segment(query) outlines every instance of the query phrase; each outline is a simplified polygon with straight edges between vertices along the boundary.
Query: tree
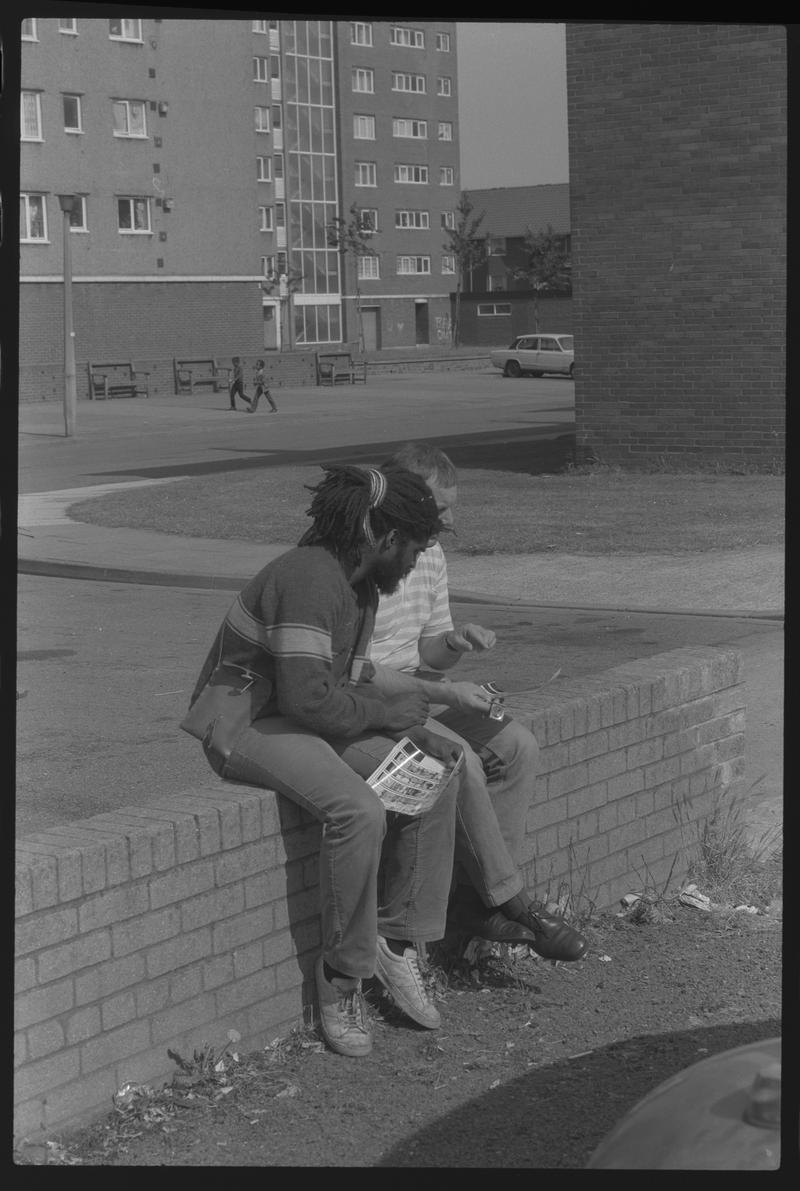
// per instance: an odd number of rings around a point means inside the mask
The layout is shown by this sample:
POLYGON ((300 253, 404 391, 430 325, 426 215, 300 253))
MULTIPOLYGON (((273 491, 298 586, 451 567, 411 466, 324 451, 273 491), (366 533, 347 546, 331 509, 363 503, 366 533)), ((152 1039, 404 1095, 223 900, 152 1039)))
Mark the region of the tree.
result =
POLYGON ((564 237, 557 234, 549 223, 545 232, 533 233, 529 224, 526 230, 524 245, 527 256, 527 264, 513 271, 515 279, 526 282, 534 292, 534 332, 539 330, 539 294, 543 292, 564 291, 571 287, 570 256, 565 246, 564 237))
POLYGON ((291 351, 294 345, 294 329, 293 324, 292 297, 294 293, 300 290, 303 282, 303 273, 287 265, 287 272, 278 274, 275 270, 267 274, 262 278, 261 287, 264 292, 273 295, 277 292, 279 299, 279 308, 281 320, 281 342, 287 342, 291 351))
POLYGON ((349 220, 337 215, 326 227, 328 244, 339 252, 341 257, 343 288, 345 276, 345 266, 347 258, 351 258, 355 284, 356 304, 358 327, 358 347, 360 352, 364 352, 364 342, 359 271, 359 262, 361 258, 379 256, 369 242, 375 231, 370 215, 354 202, 349 209, 349 220))
POLYGON ((460 334, 460 315, 461 295, 464 285, 464 278, 469 271, 485 254, 485 234, 479 237, 478 230, 485 216, 485 210, 479 216, 472 218, 474 207, 467 195, 463 192, 456 208, 457 221, 454 228, 447 229, 447 240, 443 247, 445 251, 455 256, 457 280, 452 337, 452 346, 458 346, 460 334))

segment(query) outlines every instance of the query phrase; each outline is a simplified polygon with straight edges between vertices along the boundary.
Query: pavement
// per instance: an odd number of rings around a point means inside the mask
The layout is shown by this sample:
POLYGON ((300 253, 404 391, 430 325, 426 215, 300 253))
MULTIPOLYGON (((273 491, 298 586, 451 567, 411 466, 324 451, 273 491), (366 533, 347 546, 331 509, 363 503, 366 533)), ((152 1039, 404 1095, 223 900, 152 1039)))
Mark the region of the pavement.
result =
MULTIPOLYGON (((770 621, 781 643, 774 640, 770 664, 755 668, 747 688, 748 722, 751 726, 750 707, 757 707, 762 738, 748 741, 768 770, 755 826, 776 826, 782 821, 784 556, 781 549, 758 548, 680 556, 655 553, 635 556, 523 555, 447 556, 452 600, 464 603, 485 603, 519 609, 520 619, 529 608, 619 610, 706 617, 750 618, 761 625, 770 621)), ((238 590, 264 562, 286 550, 286 546, 177 536, 134 529, 105 528, 72 520, 68 510, 77 500, 144 484, 175 482, 181 474, 99 484, 76 474, 77 486, 22 493, 18 503, 18 570, 23 573, 145 584, 238 590)), ((27 414, 29 425, 41 425, 42 413, 39 408, 27 414)), ((41 487, 48 467, 44 458, 37 483, 28 486, 41 487)), ((25 430, 25 412, 23 408, 20 429, 25 430)))

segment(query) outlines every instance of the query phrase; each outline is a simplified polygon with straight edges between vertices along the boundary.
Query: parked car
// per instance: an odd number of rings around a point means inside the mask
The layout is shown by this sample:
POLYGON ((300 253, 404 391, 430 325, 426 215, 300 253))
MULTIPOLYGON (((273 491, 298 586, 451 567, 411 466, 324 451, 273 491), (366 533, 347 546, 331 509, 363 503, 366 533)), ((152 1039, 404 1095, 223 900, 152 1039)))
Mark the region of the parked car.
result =
POLYGON ((517 337, 507 349, 497 349, 490 352, 491 363, 502 371, 504 376, 517 377, 527 375, 538 377, 546 373, 560 373, 572 377, 574 373, 574 351, 572 334, 550 333, 544 334, 529 334, 517 337))

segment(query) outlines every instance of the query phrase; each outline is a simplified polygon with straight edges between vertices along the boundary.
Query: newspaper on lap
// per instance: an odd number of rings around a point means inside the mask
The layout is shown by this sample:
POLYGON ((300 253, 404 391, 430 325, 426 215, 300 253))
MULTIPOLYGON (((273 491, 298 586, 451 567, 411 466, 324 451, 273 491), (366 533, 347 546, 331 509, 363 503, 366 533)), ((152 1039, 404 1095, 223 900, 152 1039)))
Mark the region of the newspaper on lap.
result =
POLYGON ((410 816, 418 816, 430 809, 462 764, 462 754, 454 764, 448 765, 422 751, 407 737, 403 737, 382 762, 366 780, 379 796, 386 810, 410 816))

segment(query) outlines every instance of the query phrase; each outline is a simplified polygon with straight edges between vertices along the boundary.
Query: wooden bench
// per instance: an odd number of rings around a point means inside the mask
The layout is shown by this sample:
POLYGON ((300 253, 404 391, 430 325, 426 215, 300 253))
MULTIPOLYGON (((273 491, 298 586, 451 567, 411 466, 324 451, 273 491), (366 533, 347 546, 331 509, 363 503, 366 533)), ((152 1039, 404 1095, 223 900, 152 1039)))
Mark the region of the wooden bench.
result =
POLYGON ((196 387, 209 385, 216 392, 229 387, 232 372, 232 368, 220 365, 215 358, 189 358, 173 360, 175 394, 194 393, 196 387))
POLYGON ((136 370, 133 361, 113 361, 111 362, 88 362, 89 395, 90 399, 108 399, 114 397, 125 397, 150 396, 150 373, 136 370))
POLYGON ((324 385, 329 384, 334 386, 338 383, 348 383, 353 384, 359 382, 365 383, 367 364, 365 360, 355 358, 350 351, 318 352, 316 361, 317 371, 317 385, 324 385))

